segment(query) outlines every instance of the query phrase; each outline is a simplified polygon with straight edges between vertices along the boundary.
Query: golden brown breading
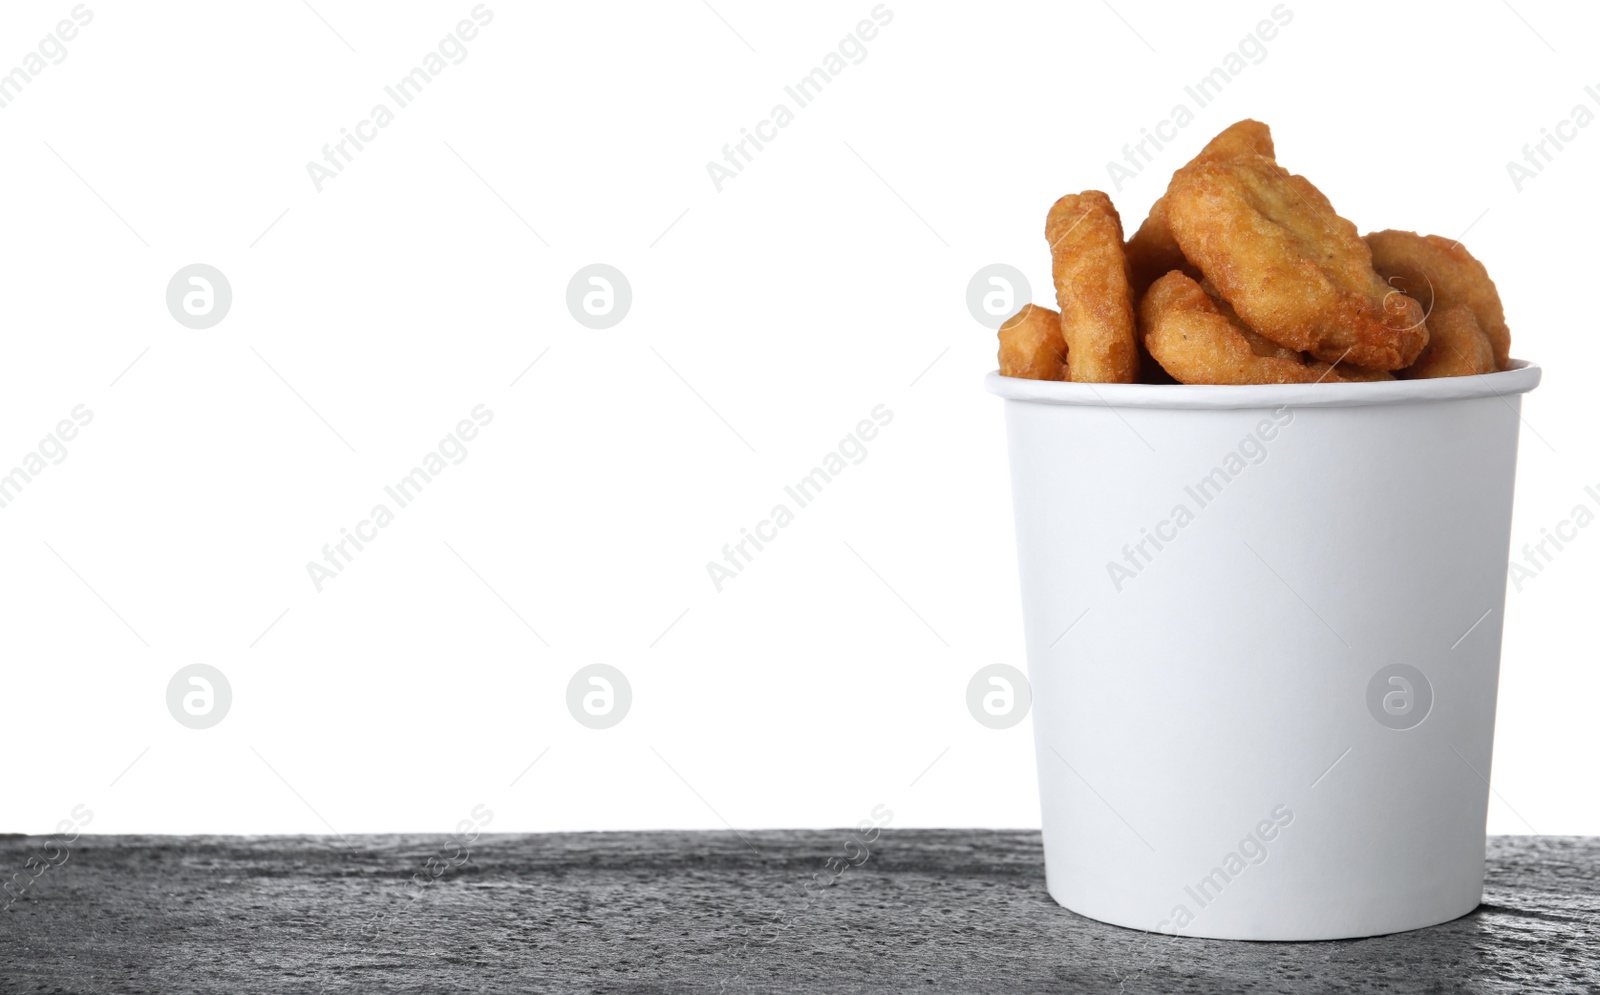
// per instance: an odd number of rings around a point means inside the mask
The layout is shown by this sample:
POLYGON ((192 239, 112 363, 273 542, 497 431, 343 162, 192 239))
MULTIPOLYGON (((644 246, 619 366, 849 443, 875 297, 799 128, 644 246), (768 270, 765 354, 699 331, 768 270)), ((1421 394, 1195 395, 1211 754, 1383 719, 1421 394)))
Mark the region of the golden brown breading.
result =
POLYGON ((1436 308, 1428 317, 1430 336, 1427 345, 1414 364, 1399 373, 1400 378, 1411 379, 1462 376, 1495 372, 1499 367, 1491 338, 1480 326, 1471 307, 1464 305, 1436 308))
POLYGON ((1141 296, 1151 283, 1167 273, 1176 270, 1195 278, 1200 276, 1199 270, 1187 261, 1172 234, 1167 220, 1164 197, 1157 199, 1141 226, 1127 242, 1125 249, 1130 267, 1130 282, 1136 296, 1141 296))
POLYGON ((1315 360, 1307 364, 1309 369, 1319 374, 1327 382, 1362 382, 1391 381, 1397 378, 1388 371, 1362 367, 1348 363, 1331 364, 1320 360, 1315 360))
POLYGON ((1002 324, 998 332, 999 344, 999 371, 1003 376, 1043 380, 1066 380, 1066 348, 1062 335, 1059 313, 1051 309, 1029 303, 1002 324))
POLYGON ((1275 147, 1269 126, 1262 122, 1251 119, 1244 119, 1229 126, 1213 138, 1189 164, 1235 158, 1248 155, 1258 155, 1275 160, 1275 147))
POLYGON ((1106 193, 1092 190, 1061 197, 1047 214, 1046 237, 1050 245, 1062 334, 1068 350, 1068 376, 1077 382, 1133 383, 1139 366, 1131 290, 1119 216, 1106 193))
MULTIPOLYGON (((1136 297, 1141 296, 1151 283, 1169 271, 1179 270, 1197 279, 1201 274, 1184 256, 1172 234, 1165 212, 1165 197, 1160 197, 1153 204, 1147 217, 1126 245, 1132 284, 1136 297)), ((1231 125, 1212 139, 1189 164, 1230 158, 1246 154, 1259 154, 1273 159, 1275 149, 1268 125, 1251 119, 1245 119, 1231 125)))
POLYGON ((1229 306, 1214 295, 1208 294, 1221 312, 1237 323, 1237 327, 1251 349, 1257 356, 1295 360, 1302 363, 1306 360, 1302 354, 1278 345, 1238 321, 1236 313, 1229 306))
POLYGON ((1169 186, 1165 209, 1173 233, 1186 258, 1194 262, 1248 326, 1277 343, 1330 362, 1345 361, 1376 369, 1399 369, 1411 364, 1428 339, 1420 304, 1390 288, 1373 269, 1371 253, 1351 223, 1339 216, 1324 195, 1305 178, 1290 173, 1265 156, 1248 155, 1183 167, 1169 186))
POLYGON ((1428 327, 1433 328, 1432 313, 1440 309, 1465 306, 1471 309, 1478 325, 1491 341, 1496 369, 1506 369, 1509 360, 1510 335, 1500 297, 1484 266, 1457 242, 1433 235, 1421 236, 1414 232, 1387 230, 1366 235, 1365 240, 1372 253, 1374 268, 1398 290, 1422 303, 1429 314, 1428 327))
POLYGON ((1279 347, 1250 331, 1225 304, 1209 297, 1197 282, 1179 272, 1172 272, 1154 282, 1140 302, 1139 314, 1145 347, 1167 372, 1184 384, 1271 384, 1316 382, 1320 375, 1308 368, 1297 352, 1279 347))

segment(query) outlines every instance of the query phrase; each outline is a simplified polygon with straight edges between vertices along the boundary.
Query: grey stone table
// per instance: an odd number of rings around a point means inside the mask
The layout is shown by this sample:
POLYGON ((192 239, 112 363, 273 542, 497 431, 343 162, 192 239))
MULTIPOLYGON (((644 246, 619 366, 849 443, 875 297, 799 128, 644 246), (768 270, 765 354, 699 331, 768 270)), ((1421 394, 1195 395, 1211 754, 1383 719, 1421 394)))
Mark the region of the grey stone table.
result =
POLYGON ((1039 834, 1032 832, 888 830, 866 854, 842 831, 485 835, 464 848, 432 836, 297 838, 83 836, 62 851, 38 837, 0 837, 0 873, 20 897, 0 896, 0 991, 136 993, 377 992, 1159 992, 1600 992, 1600 838, 1491 838, 1484 905, 1449 924, 1390 937, 1322 943, 1238 943, 1157 936, 1099 924, 1057 907, 1044 891, 1039 834))

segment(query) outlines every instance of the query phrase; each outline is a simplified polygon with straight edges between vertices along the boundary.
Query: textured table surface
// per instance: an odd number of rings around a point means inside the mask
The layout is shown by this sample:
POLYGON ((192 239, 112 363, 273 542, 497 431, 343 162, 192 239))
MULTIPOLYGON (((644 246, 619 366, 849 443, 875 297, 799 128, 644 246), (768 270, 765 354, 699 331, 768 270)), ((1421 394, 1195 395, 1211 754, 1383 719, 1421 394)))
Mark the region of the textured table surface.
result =
POLYGON ((21 897, 0 896, 0 989, 7 992, 623 992, 797 991, 802 992, 1593 992, 1600 991, 1600 838, 1491 838, 1485 903, 1452 923, 1396 936, 1322 943, 1240 943, 1157 936, 1099 924, 1059 908, 1046 894, 1037 832, 890 830, 827 887, 803 888, 845 864, 848 831, 724 833, 675 832, 482 836, 463 851, 442 836, 326 838, 81 837, 66 850, 41 851, 43 837, 0 837, 0 867, 21 897))

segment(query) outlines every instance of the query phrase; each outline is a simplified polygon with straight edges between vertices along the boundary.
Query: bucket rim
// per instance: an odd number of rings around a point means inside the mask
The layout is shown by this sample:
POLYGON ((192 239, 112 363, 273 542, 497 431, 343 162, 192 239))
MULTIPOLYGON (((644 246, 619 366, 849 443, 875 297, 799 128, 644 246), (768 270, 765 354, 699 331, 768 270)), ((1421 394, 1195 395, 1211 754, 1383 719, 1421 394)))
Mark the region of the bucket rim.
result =
POLYGON ((1533 362, 1512 359, 1508 369, 1490 374, 1426 379, 1344 383, 1240 385, 1121 384, 1044 381, 1002 376, 996 369, 985 376, 986 390, 1008 400, 1059 405, 1169 409, 1275 409, 1281 407, 1355 407, 1453 400, 1497 396, 1503 399, 1533 390, 1541 381, 1542 369, 1533 362))

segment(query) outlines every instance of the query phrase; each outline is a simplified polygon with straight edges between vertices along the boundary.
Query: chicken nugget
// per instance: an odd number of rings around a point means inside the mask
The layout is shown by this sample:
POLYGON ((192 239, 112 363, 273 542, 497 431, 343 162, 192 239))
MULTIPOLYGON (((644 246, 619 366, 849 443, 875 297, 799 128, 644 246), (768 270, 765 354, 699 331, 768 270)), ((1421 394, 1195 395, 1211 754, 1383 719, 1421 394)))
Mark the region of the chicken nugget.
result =
POLYGON ((1428 339, 1420 304, 1387 285, 1373 269, 1371 253, 1351 223, 1338 215, 1324 195, 1305 178, 1290 173, 1265 156, 1249 155, 1185 166, 1173 179, 1164 206, 1174 236, 1187 259, 1195 263, 1247 325, 1278 344, 1330 362, 1345 360, 1369 368, 1391 370, 1411 365, 1428 339))
POLYGON ((1141 300, 1139 314, 1144 343, 1151 356, 1172 376, 1184 384, 1273 384, 1317 382, 1319 374, 1307 367, 1299 353, 1271 342, 1245 326, 1225 303, 1214 300, 1191 278, 1176 270, 1156 280, 1141 300))
POLYGON ((1106 193, 1091 190, 1064 196, 1053 205, 1047 217, 1046 236, 1051 248, 1053 273, 1063 338, 1069 354, 1068 376, 1076 382, 1134 383, 1139 365, 1132 295, 1119 215, 1106 193))
POLYGON ((1429 341, 1415 363, 1399 373, 1400 378, 1411 379, 1462 376, 1495 372, 1501 368, 1497 362, 1493 343, 1488 333, 1481 328, 1472 308, 1465 304, 1435 309, 1428 317, 1429 341))
MULTIPOLYGON (((1180 270, 1197 279, 1201 274, 1184 256, 1172 234, 1166 217, 1164 196, 1154 202, 1147 217, 1126 245, 1135 294, 1140 297, 1151 283, 1171 270, 1180 270)), ((1211 140, 1189 164, 1225 159, 1247 154, 1259 154, 1273 159, 1275 150, 1269 127, 1261 122, 1247 118, 1229 126, 1211 140)))
POLYGON ((1063 339, 1059 313, 1051 309, 1029 303, 1025 305, 999 327, 999 371, 1003 376, 1043 380, 1067 380, 1066 347, 1063 339))
POLYGON ((1375 270, 1398 290, 1422 303, 1429 315, 1428 326, 1431 332, 1433 325, 1432 314, 1439 309, 1465 306, 1471 309, 1478 326, 1488 337, 1493 347, 1495 369, 1506 369, 1509 361, 1510 335, 1500 297, 1484 266, 1458 242, 1433 235, 1421 236, 1414 232, 1387 230, 1366 235, 1365 240, 1371 251, 1375 270))

